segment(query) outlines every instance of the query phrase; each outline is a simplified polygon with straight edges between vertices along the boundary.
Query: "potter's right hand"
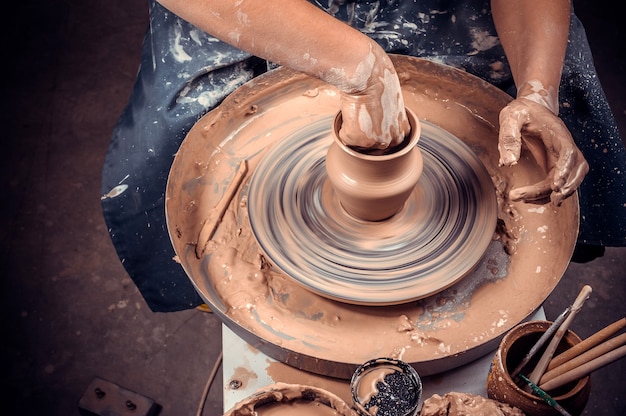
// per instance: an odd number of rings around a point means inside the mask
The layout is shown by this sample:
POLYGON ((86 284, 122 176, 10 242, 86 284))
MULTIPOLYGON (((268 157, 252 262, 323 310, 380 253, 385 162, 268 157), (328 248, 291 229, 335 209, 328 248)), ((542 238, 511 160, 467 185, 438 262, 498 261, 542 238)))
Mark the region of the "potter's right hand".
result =
POLYGON ((405 112, 399 81, 394 67, 389 57, 377 43, 359 31, 335 18, 306 0, 266 0, 262 2, 219 0, 157 0, 174 13, 225 42, 254 55, 321 79, 337 87, 341 92, 341 109, 344 123, 338 135, 346 144, 367 148, 386 148, 400 143, 409 132, 409 125, 405 112))
POLYGON ((354 94, 342 93, 341 105, 342 123, 339 133, 339 137, 344 144, 351 146, 363 148, 385 149, 400 144, 410 132, 410 128, 401 96, 390 100, 389 105, 385 105, 382 97, 384 88, 393 89, 392 85, 388 84, 384 85, 380 84, 365 92, 354 94))
POLYGON ((339 133, 339 138, 347 145, 364 148, 384 149, 400 144, 410 132, 410 127, 405 111, 404 102, 398 77, 391 61, 384 51, 374 48, 371 52, 369 57, 359 64, 355 77, 359 78, 358 87, 346 91, 342 89, 341 104, 342 123, 339 133))

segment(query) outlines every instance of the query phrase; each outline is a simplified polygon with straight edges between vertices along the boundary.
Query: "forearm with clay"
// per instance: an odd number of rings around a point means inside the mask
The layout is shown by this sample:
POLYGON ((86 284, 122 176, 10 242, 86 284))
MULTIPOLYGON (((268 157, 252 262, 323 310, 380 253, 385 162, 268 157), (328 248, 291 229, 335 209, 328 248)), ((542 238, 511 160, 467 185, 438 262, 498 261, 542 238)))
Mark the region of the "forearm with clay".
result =
POLYGON ((548 173, 546 179, 535 184, 510 190, 509 197, 513 200, 533 201, 549 197, 557 206, 578 188, 589 168, 566 126, 558 117, 558 92, 569 31, 571 0, 526 0, 522 1, 492 0, 492 12, 498 35, 506 53, 518 91, 517 96, 500 114, 500 134, 499 141, 500 161, 501 165, 513 165, 519 160, 523 139, 539 163, 548 173))
POLYGON ((304 0, 268 0, 261 2, 241 0, 158 0, 163 6, 194 25, 221 40, 245 51, 276 63, 321 79, 337 87, 342 92, 341 109, 343 121, 340 137, 346 144, 363 147, 385 148, 399 143, 408 134, 409 126, 406 116, 398 77, 391 61, 379 45, 364 35, 304 0))
POLYGON ((569 31, 570 11, 570 0, 526 0, 522 1, 492 0, 492 12, 500 40, 505 50, 518 90, 517 97, 530 99, 549 108, 554 114, 558 114, 558 92, 569 31))

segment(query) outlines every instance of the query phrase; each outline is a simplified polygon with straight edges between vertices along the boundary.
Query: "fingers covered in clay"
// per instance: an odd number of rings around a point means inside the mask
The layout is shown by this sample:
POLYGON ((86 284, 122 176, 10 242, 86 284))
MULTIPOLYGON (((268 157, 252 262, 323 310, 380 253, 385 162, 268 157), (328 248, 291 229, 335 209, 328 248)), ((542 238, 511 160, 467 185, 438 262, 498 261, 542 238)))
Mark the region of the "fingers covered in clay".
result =
POLYGON ((570 133, 564 123, 550 109, 545 106, 524 98, 518 98, 507 105, 500 113, 500 127, 498 148, 500 153, 500 164, 507 166, 514 165, 519 160, 523 142, 533 155, 538 165, 546 171, 546 178, 536 183, 517 188, 510 191, 509 196, 512 200, 536 201, 549 198, 556 205, 560 205, 564 199, 573 194, 582 182, 589 169, 588 163, 576 145, 570 133))
POLYGON ((509 199, 513 201, 518 201, 531 202, 543 200, 547 198, 552 191, 551 184, 551 180, 548 178, 542 181, 535 184, 520 187, 512 189, 509 193, 509 199))
POLYGON ((357 76, 363 80, 362 88, 342 92, 341 101, 342 125, 339 132, 339 137, 346 145, 367 148, 385 149, 400 144, 410 132, 410 127, 406 113, 400 84, 397 74, 389 57, 380 49, 373 47, 369 56, 360 63, 357 68, 357 76))
POLYGON ((342 123, 339 133, 340 140, 347 145, 362 148, 384 149, 400 144, 410 132, 410 128, 402 100, 397 100, 392 107, 385 107, 378 96, 379 92, 373 94, 344 94, 341 107, 342 123))

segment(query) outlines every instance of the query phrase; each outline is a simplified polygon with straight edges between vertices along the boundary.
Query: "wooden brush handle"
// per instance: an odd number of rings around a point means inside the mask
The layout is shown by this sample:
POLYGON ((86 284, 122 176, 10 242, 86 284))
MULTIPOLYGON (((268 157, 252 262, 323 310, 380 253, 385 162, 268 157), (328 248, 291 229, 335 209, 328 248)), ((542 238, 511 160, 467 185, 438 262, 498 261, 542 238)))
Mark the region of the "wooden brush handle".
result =
POLYGON ((546 369, 549 371, 561 365, 566 362, 596 346, 626 327, 626 317, 625 317, 609 325, 576 345, 553 358, 546 369))
POLYGON ((587 363, 565 373, 539 386, 539 387, 545 391, 549 391, 561 387, 566 384, 584 377, 590 374, 594 371, 611 363, 625 356, 626 356, 626 346, 622 346, 603 355, 587 363))
POLYGON ((585 364, 613 350, 626 344, 626 334, 622 334, 599 345, 579 355, 557 367, 545 373, 541 379, 539 384, 543 384, 556 377, 567 372, 585 364))

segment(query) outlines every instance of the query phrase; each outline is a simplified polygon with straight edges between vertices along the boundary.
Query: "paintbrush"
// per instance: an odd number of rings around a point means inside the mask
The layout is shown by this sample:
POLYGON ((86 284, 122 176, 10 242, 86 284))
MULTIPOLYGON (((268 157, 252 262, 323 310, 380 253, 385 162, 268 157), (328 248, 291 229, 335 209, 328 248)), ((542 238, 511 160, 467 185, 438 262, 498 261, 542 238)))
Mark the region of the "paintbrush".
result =
POLYGON ((622 346, 626 345, 626 334, 622 334, 601 344, 579 355, 557 367, 546 372, 541 378, 539 383, 542 385, 559 376, 575 369, 622 346))
POLYGON ((554 321, 533 346, 526 355, 520 363, 511 374, 511 377, 514 378, 519 374, 526 365, 543 346, 559 327, 565 319, 570 311, 570 307, 567 307, 554 321))
POLYGON ((569 412, 565 409, 549 395, 546 391, 542 389, 526 377, 520 374, 519 377, 526 383, 529 388, 534 394, 542 399, 542 400, 553 408, 563 416, 571 416, 569 412))
POLYGON ((567 350, 553 358, 550 362, 547 368, 547 372, 559 366, 605 341, 618 332, 626 327, 626 317, 625 317, 609 325, 567 350))
POLYGON ((594 371, 611 363, 625 356, 626 356, 626 346, 622 346, 607 353, 561 375, 556 377, 549 381, 539 386, 542 390, 554 390, 566 384, 584 377, 590 374, 594 371))
POLYGON ((543 375, 561 340, 576 315, 590 295, 593 289, 588 285, 585 285, 574 302, 571 306, 571 310, 568 316, 560 326, 553 337, 533 371, 527 376, 536 385, 543 375))

